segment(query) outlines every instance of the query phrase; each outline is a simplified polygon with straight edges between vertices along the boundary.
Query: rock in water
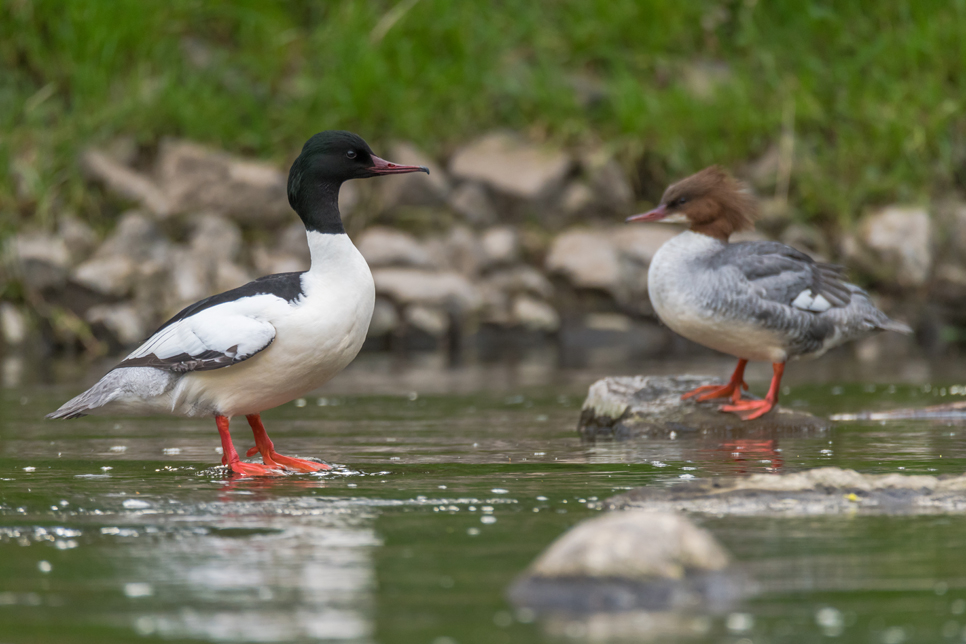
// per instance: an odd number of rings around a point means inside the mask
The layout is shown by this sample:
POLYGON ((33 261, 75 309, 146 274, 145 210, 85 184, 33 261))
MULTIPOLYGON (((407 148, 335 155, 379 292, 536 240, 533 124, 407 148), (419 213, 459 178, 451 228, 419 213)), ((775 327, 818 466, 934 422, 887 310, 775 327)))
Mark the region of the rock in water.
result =
POLYGON ((711 534, 678 513, 634 510, 610 513, 580 523, 551 544, 510 588, 509 597, 514 604, 539 611, 588 612, 641 610, 658 611, 693 609, 723 610, 748 592, 747 580, 731 566, 729 555, 711 534))
POLYGON ((675 377, 655 376, 610 377, 599 380, 591 386, 583 407, 578 427, 579 434, 588 439, 644 436, 652 438, 695 436, 715 431, 737 429, 760 430, 764 429, 820 431, 830 427, 829 421, 807 413, 777 406, 773 412, 753 421, 743 421, 735 415, 719 412, 720 401, 696 403, 692 400, 681 400, 681 395, 697 387, 710 384, 722 384, 720 380, 706 376, 683 375, 675 377))
POLYGON ((887 474, 866 474, 835 467, 825 467, 786 474, 756 474, 746 477, 699 479, 680 483, 667 488, 647 487, 637 488, 611 498, 604 502, 609 509, 644 509, 651 512, 675 510, 716 515, 767 516, 811 516, 860 513, 872 515, 966 513, 966 475, 950 476, 887 474))

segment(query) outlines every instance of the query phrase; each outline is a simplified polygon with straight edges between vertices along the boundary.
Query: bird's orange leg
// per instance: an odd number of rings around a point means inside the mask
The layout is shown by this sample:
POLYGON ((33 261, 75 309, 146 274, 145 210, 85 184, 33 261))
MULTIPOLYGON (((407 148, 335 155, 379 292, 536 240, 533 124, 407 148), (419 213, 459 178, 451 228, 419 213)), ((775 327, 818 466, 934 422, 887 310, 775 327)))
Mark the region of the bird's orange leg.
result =
POLYGON ((229 431, 229 419, 224 416, 216 415, 216 423, 221 439, 223 452, 222 463, 228 466, 232 472, 246 476, 269 475, 277 472, 277 467, 273 470, 272 466, 241 462, 239 456, 232 443, 229 431))
POLYGON ((753 400, 741 401, 734 404, 721 407, 719 411, 726 412, 734 412, 744 420, 751 420, 762 416, 771 410, 778 401, 781 381, 784 369, 784 363, 773 363, 773 378, 768 392, 764 400, 753 400))
POLYGON ((248 450, 247 455, 252 456, 256 453, 260 453, 265 464, 270 467, 276 467, 283 466, 287 468, 305 472, 312 472, 333 469, 330 465, 302 459, 280 455, 274 450, 274 446, 267 433, 258 413, 246 416, 255 437, 256 446, 248 450))
POLYGON ((747 390, 748 386, 743 379, 744 371, 747 364, 748 360, 744 359, 740 359, 736 368, 731 378, 727 384, 721 386, 713 385, 701 386, 682 395, 682 400, 697 396, 697 401, 700 402, 718 398, 730 397, 733 403, 737 404, 741 399, 741 395, 742 389, 747 390))

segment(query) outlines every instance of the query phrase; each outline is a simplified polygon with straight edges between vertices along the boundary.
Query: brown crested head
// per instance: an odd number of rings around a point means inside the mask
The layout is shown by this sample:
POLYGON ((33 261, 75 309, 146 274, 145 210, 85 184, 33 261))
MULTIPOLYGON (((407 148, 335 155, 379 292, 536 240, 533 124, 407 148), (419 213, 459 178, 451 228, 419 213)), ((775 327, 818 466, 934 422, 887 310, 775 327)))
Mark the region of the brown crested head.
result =
POLYGON ((757 203, 745 185, 731 176, 719 166, 715 165, 702 170, 669 186, 666 190, 658 207, 647 213, 632 217, 627 221, 658 221, 676 215, 686 217, 691 230, 726 242, 733 232, 753 229, 757 213, 757 203))

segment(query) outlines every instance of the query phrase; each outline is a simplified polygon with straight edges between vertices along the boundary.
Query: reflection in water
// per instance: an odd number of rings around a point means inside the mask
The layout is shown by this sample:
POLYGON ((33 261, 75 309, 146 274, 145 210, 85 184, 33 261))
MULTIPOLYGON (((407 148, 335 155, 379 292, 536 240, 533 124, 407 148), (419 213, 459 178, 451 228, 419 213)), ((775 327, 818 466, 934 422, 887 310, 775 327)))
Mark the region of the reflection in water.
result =
POLYGON ((130 564, 130 579, 126 585, 147 583, 153 596, 152 610, 132 615, 132 623, 138 634, 220 641, 282 642, 304 640, 368 641, 372 631, 374 576, 371 549, 381 544, 372 527, 376 509, 367 501, 320 501, 302 498, 276 498, 271 501, 226 502, 199 507, 164 521, 169 526, 196 526, 191 530, 176 531, 159 540, 131 543, 119 552, 122 571, 130 564))

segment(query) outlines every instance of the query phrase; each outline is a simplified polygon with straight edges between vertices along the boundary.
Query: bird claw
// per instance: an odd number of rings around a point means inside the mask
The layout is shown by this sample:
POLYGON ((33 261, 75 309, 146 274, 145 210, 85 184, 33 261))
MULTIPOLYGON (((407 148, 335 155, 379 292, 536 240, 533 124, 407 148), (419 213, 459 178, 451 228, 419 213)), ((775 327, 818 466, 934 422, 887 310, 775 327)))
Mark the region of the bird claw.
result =
POLYGON ((741 399, 741 389, 748 390, 748 384, 741 380, 740 387, 738 383, 730 382, 724 385, 707 385, 699 387, 686 393, 681 396, 682 400, 697 396, 696 402, 703 402, 714 399, 731 397, 733 403, 738 403, 741 399))
POLYGON ((244 476, 264 476, 277 475, 282 472, 279 468, 261 464, 253 463, 247 463, 239 461, 227 464, 232 473, 244 476))
POLYGON ((731 405, 726 405, 720 408, 720 412, 729 412, 734 413, 739 416, 742 420, 752 420, 761 417, 773 409, 774 405, 772 401, 766 400, 741 401, 731 405))
POLYGON ((273 451, 268 459, 263 454, 263 460, 269 460, 287 469, 291 469, 302 472, 314 472, 333 469, 331 465, 293 457, 284 456, 273 451))

